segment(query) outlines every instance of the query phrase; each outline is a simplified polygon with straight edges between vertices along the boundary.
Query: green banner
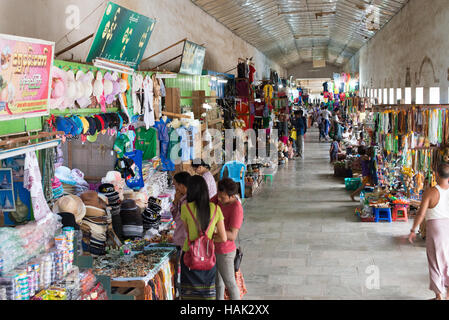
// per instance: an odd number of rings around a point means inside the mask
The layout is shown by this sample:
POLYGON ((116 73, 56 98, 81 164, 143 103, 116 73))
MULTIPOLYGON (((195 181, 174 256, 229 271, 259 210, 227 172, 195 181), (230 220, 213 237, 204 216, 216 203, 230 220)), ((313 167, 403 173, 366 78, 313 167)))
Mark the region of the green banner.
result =
POLYGON ((189 41, 186 41, 184 47, 181 65, 179 73, 183 74, 192 75, 201 75, 204 63, 206 48, 189 41))
POLYGON ((155 25, 156 21, 147 17, 108 1, 106 9, 92 44, 90 51, 86 60, 88 63, 97 58, 101 58, 107 60, 125 65, 136 70, 141 61, 155 25))

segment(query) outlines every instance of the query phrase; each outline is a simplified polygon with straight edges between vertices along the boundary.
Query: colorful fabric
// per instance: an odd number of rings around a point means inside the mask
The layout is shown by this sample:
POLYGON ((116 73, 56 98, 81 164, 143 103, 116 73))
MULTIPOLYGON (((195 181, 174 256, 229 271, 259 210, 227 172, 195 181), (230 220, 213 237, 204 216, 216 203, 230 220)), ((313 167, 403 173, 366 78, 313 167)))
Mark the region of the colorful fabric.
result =
POLYGON ((181 259, 181 300, 216 300, 216 289, 215 285, 216 267, 215 265, 211 270, 201 271, 195 270, 191 270, 185 265, 184 261, 184 257, 185 253, 183 252, 181 259))

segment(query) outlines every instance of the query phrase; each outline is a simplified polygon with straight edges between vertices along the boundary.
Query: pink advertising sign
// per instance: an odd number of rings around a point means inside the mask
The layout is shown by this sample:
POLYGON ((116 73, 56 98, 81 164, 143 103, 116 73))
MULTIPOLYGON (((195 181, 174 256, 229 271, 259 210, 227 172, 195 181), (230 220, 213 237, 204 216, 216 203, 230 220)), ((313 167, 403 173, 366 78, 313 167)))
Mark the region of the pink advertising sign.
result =
POLYGON ((51 66, 53 65, 54 51, 54 43, 42 40, 26 38, 8 35, 0 34, 0 121, 22 118, 41 116, 50 114, 48 106, 51 84, 51 66))

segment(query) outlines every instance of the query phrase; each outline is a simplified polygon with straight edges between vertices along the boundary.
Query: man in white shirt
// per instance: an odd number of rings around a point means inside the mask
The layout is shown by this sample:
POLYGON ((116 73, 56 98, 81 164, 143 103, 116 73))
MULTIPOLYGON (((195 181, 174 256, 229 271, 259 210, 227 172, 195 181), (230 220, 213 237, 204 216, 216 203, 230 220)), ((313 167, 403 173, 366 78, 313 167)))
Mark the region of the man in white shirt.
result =
POLYGON ((324 131, 326 139, 327 140, 329 135, 330 121, 331 112, 324 106, 321 112, 321 116, 324 120, 325 122, 325 126, 324 131))

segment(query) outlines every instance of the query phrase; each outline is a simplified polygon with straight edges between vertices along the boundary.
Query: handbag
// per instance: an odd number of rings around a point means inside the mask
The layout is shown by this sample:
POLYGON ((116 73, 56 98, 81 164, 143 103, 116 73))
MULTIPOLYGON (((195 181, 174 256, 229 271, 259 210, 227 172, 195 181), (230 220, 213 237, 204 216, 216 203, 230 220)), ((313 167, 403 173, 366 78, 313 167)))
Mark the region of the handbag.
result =
MULTIPOLYGON (((243 275, 241 271, 239 269, 236 273, 235 271, 235 276, 238 289, 239 287, 240 297, 241 299, 246 295, 248 291, 247 290, 243 275)), ((226 300, 230 300, 230 296, 228 291, 226 287, 225 291, 224 296, 225 301, 226 300)))
POLYGON ((243 251, 240 245, 240 241, 239 236, 238 234, 239 244, 239 245, 237 249, 236 250, 236 255, 234 261, 234 266, 235 272, 238 272, 240 268, 241 263, 243 256, 243 251))

